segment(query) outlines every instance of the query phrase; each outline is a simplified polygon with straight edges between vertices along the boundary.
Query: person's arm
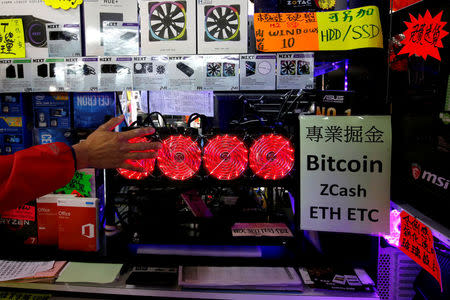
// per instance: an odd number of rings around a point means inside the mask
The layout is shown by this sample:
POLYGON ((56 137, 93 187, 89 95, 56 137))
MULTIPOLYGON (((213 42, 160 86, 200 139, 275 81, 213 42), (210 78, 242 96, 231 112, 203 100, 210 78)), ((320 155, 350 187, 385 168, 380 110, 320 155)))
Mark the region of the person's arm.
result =
POLYGON ((151 128, 144 128, 123 132, 111 132, 115 127, 123 121, 123 115, 112 119, 95 130, 86 140, 76 144, 72 148, 63 143, 56 143, 34 146, 7 156, 0 156, 0 213, 17 207, 64 186, 72 179, 75 170, 88 167, 99 168, 124 168, 135 171, 144 171, 144 168, 130 165, 128 160, 137 160, 157 157, 157 150, 161 148, 161 144, 156 142, 129 143, 128 141, 135 137, 153 134, 155 130, 151 128))
POLYGON ((63 143, 51 143, 53 144, 39 145, 18 152, 12 155, 0 156, 0 213, 10 209, 16 208, 25 203, 45 194, 50 193, 70 182, 74 174, 75 168, 75 162, 71 147, 63 143))

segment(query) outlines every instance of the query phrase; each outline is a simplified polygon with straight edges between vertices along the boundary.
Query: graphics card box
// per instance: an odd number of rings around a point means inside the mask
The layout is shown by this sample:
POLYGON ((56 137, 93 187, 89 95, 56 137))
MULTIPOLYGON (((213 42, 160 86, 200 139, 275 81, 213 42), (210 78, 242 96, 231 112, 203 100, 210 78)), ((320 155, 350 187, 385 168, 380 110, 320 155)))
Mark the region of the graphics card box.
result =
POLYGON ((68 93, 35 93, 32 97, 34 116, 34 122, 35 128, 71 128, 70 107, 70 99, 68 93))
POLYGON ((60 199, 74 198, 76 196, 74 195, 49 194, 36 199, 37 213, 37 220, 38 244, 43 245, 52 245, 56 246, 58 243, 58 213, 57 200, 60 199))
POLYGON ((248 7, 247 0, 210 0, 208 1, 198 1, 197 8, 197 32, 198 54, 228 54, 232 53, 239 54, 247 53, 248 49, 248 23, 247 19, 248 13, 248 7))
POLYGON ((106 92, 102 93, 73 93, 74 119, 74 128, 87 128, 94 129, 96 128, 105 122, 105 117, 114 117, 116 105, 115 98, 115 93, 111 92, 106 92))
POLYGON ((36 201, 31 201, 15 209, 10 210, 5 212, 0 215, 0 235, 2 236, 2 240, 5 240, 17 244, 36 244, 37 242, 36 208, 36 201))
MULTIPOLYGON (((137 0, 90 0, 84 2, 84 23, 86 35, 86 56, 100 56, 105 55, 104 50, 104 43, 102 38, 103 30, 103 21, 118 21, 128 23, 137 23, 137 0)), ((136 53, 129 53, 132 55, 136 53)))
POLYGON ((98 204, 99 202, 97 198, 74 198, 70 199, 58 199, 57 203, 58 207, 58 247, 63 250, 82 251, 97 251, 99 248, 99 233, 98 210, 98 204))
POLYGON ((175 54, 196 54, 196 0, 184 0, 176 1, 172 0, 166 1, 140 0, 141 41, 142 55, 175 54))
POLYGON ((60 9, 55 9, 49 6, 45 5, 44 1, 38 0, 10 0, 1 2, 0 19, 11 18, 21 18, 23 22, 24 32, 26 47, 26 57, 30 58, 43 57, 48 57, 48 52, 47 43, 46 24, 50 23, 65 24, 80 24, 80 8, 66 10, 60 9))

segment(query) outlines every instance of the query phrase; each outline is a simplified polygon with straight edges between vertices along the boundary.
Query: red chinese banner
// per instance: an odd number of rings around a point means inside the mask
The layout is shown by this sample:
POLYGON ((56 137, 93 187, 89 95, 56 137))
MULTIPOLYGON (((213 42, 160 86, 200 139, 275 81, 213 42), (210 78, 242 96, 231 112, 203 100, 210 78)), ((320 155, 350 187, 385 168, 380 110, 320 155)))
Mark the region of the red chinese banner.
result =
POLYGON ((441 22, 441 18, 443 13, 442 11, 433 18, 428 10, 427 10, 423 18, 420 13, 417 19, 410 14, 411 22, 404 22, 408 29, 404 32, 405 38, 401 43, 405 45, 398 54, 409 54, 409 56, 415 54, 426 59, 428 55, 440 60, 441 60, 438 48, 443 48, 442 39, 449 33, 442 28, 448 23, 446 22, 441 22))
POLYGON ((392 3, 392 9, 393 11, 397 11, 404 8, 414 4, 423 1, 421 0, 394 0, 390 3, 392 3))
POLYGON ((399 249, 403 251, 407 255, 433 276, 439 283, 442 291, 442 286, 440 266, 439 265, 434 248, 434 243, 431 231, 428 227, 403 210, 400 215, 401 219, 401 229, 399 249))

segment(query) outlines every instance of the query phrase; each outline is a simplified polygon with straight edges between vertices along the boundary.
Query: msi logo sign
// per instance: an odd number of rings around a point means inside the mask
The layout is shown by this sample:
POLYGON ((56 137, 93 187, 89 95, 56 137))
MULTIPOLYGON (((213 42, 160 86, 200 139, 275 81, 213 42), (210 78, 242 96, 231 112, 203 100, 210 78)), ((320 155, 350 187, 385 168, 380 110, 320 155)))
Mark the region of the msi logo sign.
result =
POLYGON ((421 167, 416 164, 412 164, 411 171, 412 171, 412 175, 415 180, 419 179, 421 172, 421 167))
POLYGON ((446 178, 425 170, 424 169, 422 173, 421 167, 417 164, 412 164, 411 171, 412 171, 412 175, 415 180, 422 179, 445 190, 447 190, 450 182, 450 180, 446 178))

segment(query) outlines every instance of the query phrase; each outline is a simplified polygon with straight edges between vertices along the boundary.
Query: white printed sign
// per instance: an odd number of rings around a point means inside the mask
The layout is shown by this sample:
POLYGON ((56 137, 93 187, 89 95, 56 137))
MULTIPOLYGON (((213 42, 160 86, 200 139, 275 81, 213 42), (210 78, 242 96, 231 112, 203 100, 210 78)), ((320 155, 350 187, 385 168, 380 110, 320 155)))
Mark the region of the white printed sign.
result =
POLYGON ((391 129, 390 116, 341 116, 335 117, 313 116, 300 116, 300 199, 301 203, 300 226, 302 230, 311 230, 370 234, 375 233, 389 233, 391 142, 391 129))

